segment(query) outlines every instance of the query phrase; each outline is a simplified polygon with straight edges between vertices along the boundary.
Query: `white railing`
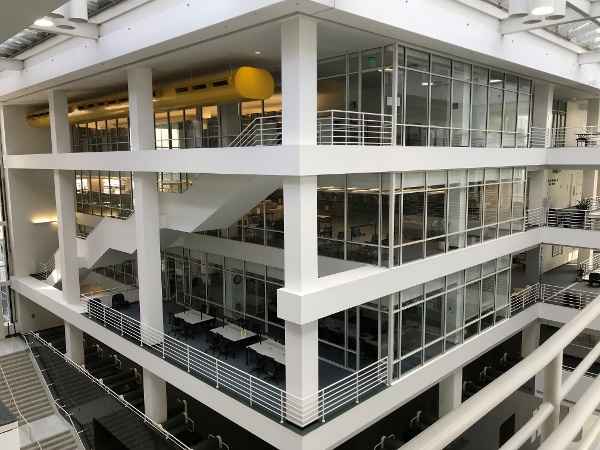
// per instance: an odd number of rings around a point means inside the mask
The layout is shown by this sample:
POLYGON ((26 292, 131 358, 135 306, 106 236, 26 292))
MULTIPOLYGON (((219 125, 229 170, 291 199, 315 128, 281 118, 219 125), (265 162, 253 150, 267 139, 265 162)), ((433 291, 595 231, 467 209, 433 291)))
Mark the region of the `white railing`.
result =
POLYGON ((319 111, 317 114, 317 144, 322 145, 392 145, 393 134, 392 125, 392 116, 387 114, 376 114, 350 111, 330 110, 325 111, 319 111))
POLYGON ((544 208, 539 208, 531 209, 526 211, 525 223, 527 228, 539 226, 543 226, 545 217, 544 208))
POLYGON ((282 424, 285 420, 302 427, 318 420, 323 420, 336 409, 353 402, 357 402, 359 398, 377 386, 385 385, 387 378, 381 375, 387 371, 387 358, 382 359, 315 393, 304 398, 300 398, 250 374, 230 365, 171 336, 143 324, 89 297, 82 296, 82 301, 90 318, 97 320, 107 327, 112 327, 119 335, 127 337, 167 359, 183 367, 186 371, 195 375, 219 389, 225 389, 244 399, 248 404, 277 417, 282 424))
POLYGON ((199 174, 185 173, 162 172, 157 174, 157 189, 159 192, 172 193, 178 193, 180 194, 184 192, 192 186, 199 176, 199 174))
POLYGON ((121 286, 109 289, 102 289, 101 291, 88 293, 88 292, 83 293, 80 295, 90 298, 99 299, 101 303, 109 307, 113 306, 112 305, 112 298, 114 294, 121 293, 124 295, 126 301, 131 302, 139 302, 139 289, 137 285, 128 285, 124 286, 121 286))
POLYGON ((51 350, 57 355, 61 357, 68 364, 75 368, 89 379, 102 388, 106 393, 119 401, 123 405, 139 417, 146 423, 161 434, 165 439, 171 441, 180 448, 186 450, 190 450, 190 448, 166 430, 159 424, 155 422, 124 399, 118 394, 88 372, 84 367, 80 366, 68 358, 36 333, 30 330, 29 334, 35 338, 39 342, 51 350))
POLYGON ((46 278, 50 275, 55 268, 55 257, 56 256, 52 255, 46 264, 45 263, 35 260, 35 274, 41 277, 46 278))
POLYGON ((277 115, 273 116, 265 116, 256 118, 230 143, 229 147, 239 147, 268 146, 281 145, 282 127, 282 115, 277 115))
POLYGON ((535 285, 529 286, 511 295, 510 300, 510 312, 511 316, 517 312, 522 310, 532 304, 538 301, 540 297, 540 286, 537 282, 535 285))
POLYGON ((29 436, 30 440, 36 443, 40 450, 42 450, 41 446, 34 429, 25 418, 21 412, 15 399, 11 389, 10 384, 5 374, 1 365, 0 366, 0 371, 5 381, 11 398, 17 412, 21 419, 25 422, 29 429, 29 436))
POLYGON ((583 309, 593 300, 599 295, 596 293, 554 286, 543 284, 541 286, 540 297, 542 302, 578 309, 583 309))
POLYGON ((600 132, 599 127, 581 127, 555 128, 549 129, 532 127, 530 135, 530 147, 579 147, 598 146, 600 142, 600 132))
POLYGON ((568 208, 559 209, 549 208, 546 214, 546 225, 552 227, 571 228, 589 230, 600 231, 600 213, 584 209, 568 208))

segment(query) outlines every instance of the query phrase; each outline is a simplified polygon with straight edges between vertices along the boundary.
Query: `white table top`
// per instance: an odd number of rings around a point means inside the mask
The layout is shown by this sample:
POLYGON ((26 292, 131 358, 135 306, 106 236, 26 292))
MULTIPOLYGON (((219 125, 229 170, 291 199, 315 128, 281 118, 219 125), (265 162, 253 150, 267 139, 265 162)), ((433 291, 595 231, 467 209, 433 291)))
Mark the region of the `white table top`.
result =
POLYGON ((239 341, 256 336, 256 334, 246 329, 245 330, 245 334, 241 336, 242 328, 236 325, 232 324, 228 324, 223 327, 219 327, 211 329, 212 332, 219 334, 226 339, 232 342, 235 342, 239 341))
POLYGON ((191 310, 175 314, 175 317, 183 319, 188 324, 194 325, 214 319, 214 317, 207 314, 202 313, 202 315, 199 311, 191 310))
POLYGON ((250 348, 254 350, 259 354, 272 358, 280 364, 285 365, 285 345, 270 339, 263 340, 264 341, 250 345, 246 348, 250 348))

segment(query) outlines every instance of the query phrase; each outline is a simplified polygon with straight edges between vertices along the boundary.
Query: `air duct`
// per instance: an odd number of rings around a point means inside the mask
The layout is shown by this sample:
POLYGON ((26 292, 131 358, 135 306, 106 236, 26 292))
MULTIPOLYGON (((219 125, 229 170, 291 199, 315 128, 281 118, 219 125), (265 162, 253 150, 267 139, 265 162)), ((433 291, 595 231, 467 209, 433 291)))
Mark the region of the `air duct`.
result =
POLYGON ((519 18, 527 16, 529 13, 529 0, 510 0, 509 5, 509 18, 519 18))
POLYGON ((68 4, 68 21, 76 23, 84 23, 88 22, 88 15, 87 0, 70 0, 68 4))

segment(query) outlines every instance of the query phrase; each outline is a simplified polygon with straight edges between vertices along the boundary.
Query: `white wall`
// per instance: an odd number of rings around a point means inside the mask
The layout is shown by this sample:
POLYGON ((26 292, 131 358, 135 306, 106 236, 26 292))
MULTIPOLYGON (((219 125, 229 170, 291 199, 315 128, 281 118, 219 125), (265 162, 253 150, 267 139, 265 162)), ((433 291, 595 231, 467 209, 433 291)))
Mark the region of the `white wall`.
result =
POLYGON ((28 154, 51 153, 50 127, 33 128, 26 123, 26 114, 37 108, 29 106, 7 106, 5 105, 0 107, 0 118, 3 118, 1 131, 3 142, 3 153, 9 155, 28 154))
POLYGON ((8 217, 11 224, 10 231, 13 247, 18 250, 12 253, 13 262, 12 271, 14 275, 25 275, 35 272, 34 260, 46 262, 58 249, 57 223, 43 223, 33 224, 35 220, 56 218, 56 212, 53 175, 51 171, 43 170, 9 170, 6 179, 6 189, 8 217))
POLYGON ((16 420, 14 423, 8 424, 0 427, 0 447, 4 450, 20 450, 19 436, 19 432, 18 423, 16 420))
POLYGON ((62 325, 64 323, 61 317, 56 316, 41 306, 33 302, 21 294, 17 294, 18 313, 18 324, 22 333, 50 328, 62 325))

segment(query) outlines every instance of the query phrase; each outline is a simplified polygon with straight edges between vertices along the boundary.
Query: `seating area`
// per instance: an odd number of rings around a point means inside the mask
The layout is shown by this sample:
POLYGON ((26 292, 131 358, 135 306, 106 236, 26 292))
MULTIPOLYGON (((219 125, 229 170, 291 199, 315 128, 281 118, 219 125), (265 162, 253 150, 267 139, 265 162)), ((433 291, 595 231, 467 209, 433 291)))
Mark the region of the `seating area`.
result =
MULTIPOLYGON (((217 358, 236 368, 266 381, 285 390, 285 342, 278 328, 276 333, 265 332, 258 323, 223 317, 216 317, 214 306, 202 311, 187 310, 181 305, 171 301, 163 303, 164 321, 164 333, 192 347, 217 358), (182 322, 182 317, 187 317, 189 321, 199 320, 196 324, 182 322), (259 358, 251 350, 262 355, 261 362, 257 364, 259 358)), ((319 387, 323 388, 351 374, 351 372, 321 359, 319 365, 319 387)), ((132 303, 129 308, 118 311, 136 320, 139 320, 139 303, 132 303)))

